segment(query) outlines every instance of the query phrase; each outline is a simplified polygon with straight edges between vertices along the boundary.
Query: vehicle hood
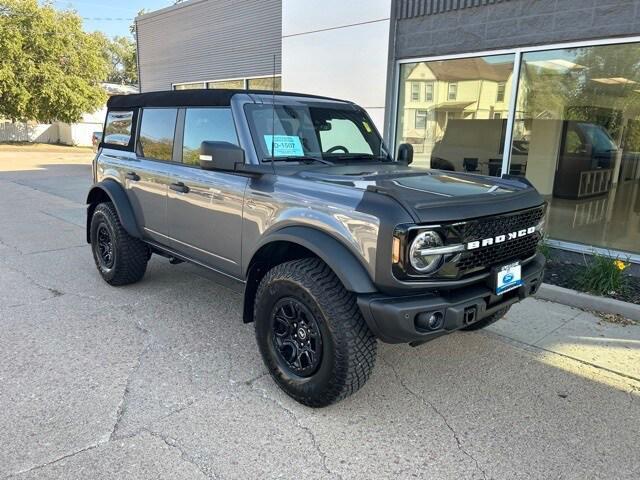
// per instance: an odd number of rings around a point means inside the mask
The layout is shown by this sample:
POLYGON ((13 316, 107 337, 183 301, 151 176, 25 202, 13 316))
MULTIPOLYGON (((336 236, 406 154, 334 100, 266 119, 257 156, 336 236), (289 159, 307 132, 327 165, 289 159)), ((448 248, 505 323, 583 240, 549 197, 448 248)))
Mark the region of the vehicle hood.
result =
POLYGON ((302 172, 298 175, 306 180, 339 185, 364 191, 363 202, 370 195, 386 195, 392 197, 406 209, 416 222, 431 222, 461 220, 505 213, 537 206, 544 202, 536 190, 524 179, 509 179, 446 171, 421 168, 394 164, 357 164, 329 166, 302 172))

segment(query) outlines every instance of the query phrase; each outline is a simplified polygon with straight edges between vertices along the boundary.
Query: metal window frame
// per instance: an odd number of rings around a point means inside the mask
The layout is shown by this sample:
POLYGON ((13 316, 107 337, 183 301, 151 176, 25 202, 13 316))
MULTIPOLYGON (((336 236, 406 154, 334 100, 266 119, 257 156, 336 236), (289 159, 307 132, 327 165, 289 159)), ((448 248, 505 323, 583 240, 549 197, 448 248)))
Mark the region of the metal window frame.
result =
POLYGON ((244 77, 227 78, 219 79, 213 79, 201 81, 191 81, 171 83, 172 90, 175 90, 175 87, 180 85, 201 84, 203 85, 203 89, 207 89, 207 83, 219 82, 243 80, 243 88, 247 90, 248 84, 248 80, 251 80, 265 78, 282 78, 282 74, 278 74, 276 75, 260 75, 244 77))
MULTIPOLYGON (((528 46, 489 50, 484 50, 454 54, 449 54, 432 56, 412 57, 397 59, 393 64, 394 71, 391 76, 393 80, 392 95, 390 105, 390 118, 388 142, 391 152, 395 151, 399 118, 400 82, 401 78, 400 69, 403 64, 503 55, 514 55, 510 95, 501 173, 507 175, 511 161, 513 133, 517 97, 521 70, 522 56, 526 53, 564 49, 640 43, 640 35, 633 36, 553 43, 542 45, 528 46)), ((579 253, 611 255, 627 258, 632 262, 640 264, 640 254, 613 249, 609 249, 575 242, 547 239, 546 242, 549 246, 579 253)), ((505 81, 505 86, 509 83, 505 81)))

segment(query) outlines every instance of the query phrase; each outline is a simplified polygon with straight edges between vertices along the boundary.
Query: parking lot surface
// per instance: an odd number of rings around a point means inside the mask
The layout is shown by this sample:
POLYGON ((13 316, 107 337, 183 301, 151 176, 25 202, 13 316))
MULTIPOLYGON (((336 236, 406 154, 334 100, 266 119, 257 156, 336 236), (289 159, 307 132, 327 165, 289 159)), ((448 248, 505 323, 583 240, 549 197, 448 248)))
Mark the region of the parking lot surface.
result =
POLYGON ((318 411, 301 406, 280 392, 262 367, 251 326, 241 323, 241 296, 211 280, 204 272, 186 264, 175 266, 154 255, 142 283, 113 289, 100 279, 85 240, 83 200, 90 182, 90 151, 0 149, 0 479, 169 478, 173 479, 326 478, 541 479, 640 478, 640 327, 604 323, 592 314, 531 298, 511 310, 507 317, 486 331, 453 334, 418 348, 380 344, 377 364, 371 380, 357 394, 336 405, 318 411))

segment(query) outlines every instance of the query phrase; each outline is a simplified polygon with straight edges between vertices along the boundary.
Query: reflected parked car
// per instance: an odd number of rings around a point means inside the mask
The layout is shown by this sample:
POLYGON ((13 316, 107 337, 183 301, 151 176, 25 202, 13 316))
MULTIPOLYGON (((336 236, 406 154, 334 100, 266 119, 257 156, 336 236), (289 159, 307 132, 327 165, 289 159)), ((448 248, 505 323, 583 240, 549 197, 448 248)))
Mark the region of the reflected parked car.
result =
POLYGON ((574 199, 589 197, 607 193, 610 187, 613 169, 618 152, 618 148, 606 129, 594 123, 577 121, 564 121, 563 130, 557 167, 555 177, 553 193, 555 197, 574 199))
MULTIPOLYGON (((442 139, 435 143, 431 158, 431 167, 437 169, 466 172, 485 175, 501 176, 503 150, 506 127, 506 119, 450 119, 442 139)), ((519 174, 525 174, 528 151, 528 140, 513 141, 511 166, 513 170, 519 174)))

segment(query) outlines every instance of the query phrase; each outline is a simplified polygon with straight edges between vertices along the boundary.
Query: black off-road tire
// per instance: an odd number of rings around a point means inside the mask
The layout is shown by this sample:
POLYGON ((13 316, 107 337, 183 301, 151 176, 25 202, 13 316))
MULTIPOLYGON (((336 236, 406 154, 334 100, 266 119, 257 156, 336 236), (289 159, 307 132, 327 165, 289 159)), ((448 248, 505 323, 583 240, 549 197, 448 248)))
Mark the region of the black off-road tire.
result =
POLYGON ((137 282, 144 276, 149 258, 149 248, 144 242, 129 235, 121 224, 114 205, 110 202, 97 204, 93 214, 90 227, 90 237, 93 256, 99 272, 103 279, 112 286, 121 286, 137 282), (101 255, 98 238, 99 230, 109 235, 112 246, 112 260, 105 262, 101 255))
POLYGON ((277 265, 268 272, 261 281, 256 294, 254 309, 256 339, 264 362, 274 380, 283 391, 302 404, 312 407, 324 407, 339 401, 354 393, 366 383, 375 364, 377 342, 362 316, 353 293, 347 291, 331 269, 318 258, 306 258, 277 265), (320 361, 315 372, 307 376, 300 376, 294 373, 277 350, 275 335, 271 325, 275 322, 277 307, 280 303, 292 298, 300 303, 314 319, 321 334, 321 352, 320 361))
POLYGON ((485 318, 466 327, 462 328, 462 330, 467 331, 472 331, 481 329, 486 327, 490 325, 503 318, 511 308, 510 306, 504 308, 485 318))

